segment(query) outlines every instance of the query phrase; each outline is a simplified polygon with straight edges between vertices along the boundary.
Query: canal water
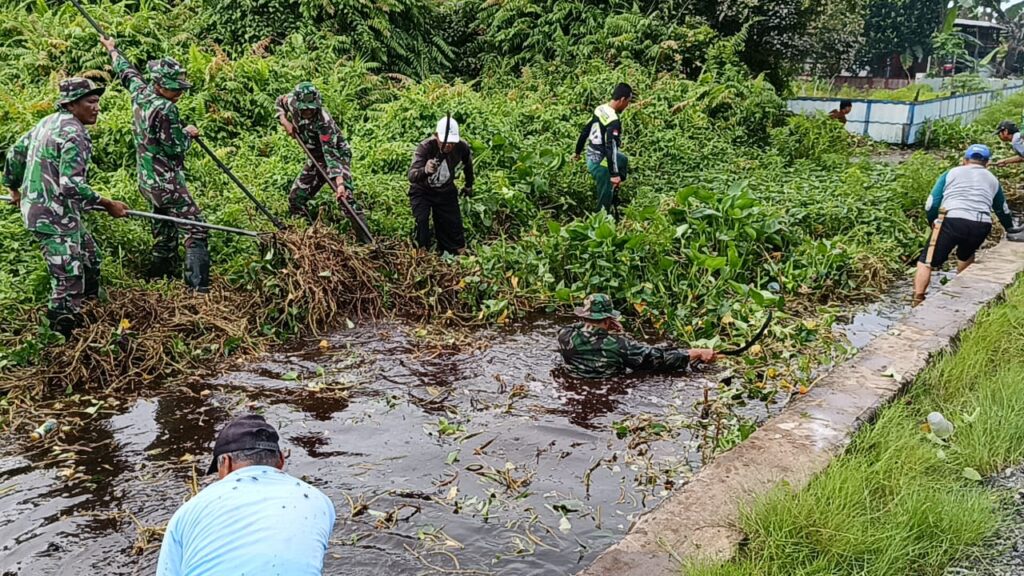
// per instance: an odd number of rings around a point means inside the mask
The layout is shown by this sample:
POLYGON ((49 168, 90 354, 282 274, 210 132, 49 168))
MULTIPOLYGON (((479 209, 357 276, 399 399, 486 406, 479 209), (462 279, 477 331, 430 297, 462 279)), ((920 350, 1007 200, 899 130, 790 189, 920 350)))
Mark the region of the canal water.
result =
MULTIPOLYGON (((215 434, 226 421, 245 413, 260 412, 279 430, 289 455, 286 471, 320 488, 335 504, 338 518, 325 561, 325 574, 572 574, 625 534, 640 514, 654 506, 701 467, 701 440, 709 433, 694 424, 717 386, 717 373, 631 377, 599 383, 576 381, 560 373, 555 336, 559 323, 541 320, 519 329, 450 334, 399 323, 356 327, 323 340, 304 341, 208 381, 161 385, 131 401, 108 400, 88 423, 64 434, 61 445, 30 453, 9 445, 0 461, 0 576, 153 574, 162 527, 193 490, 212 481, 199 475, 207 467, 215 434)), ((857 346, 887 328, 903 307, 871 308, 845 325, 857 346)), ((752 400, 739 409, 743 418, 761 421, 782 407, 783 397, 770 406, 752 400)))

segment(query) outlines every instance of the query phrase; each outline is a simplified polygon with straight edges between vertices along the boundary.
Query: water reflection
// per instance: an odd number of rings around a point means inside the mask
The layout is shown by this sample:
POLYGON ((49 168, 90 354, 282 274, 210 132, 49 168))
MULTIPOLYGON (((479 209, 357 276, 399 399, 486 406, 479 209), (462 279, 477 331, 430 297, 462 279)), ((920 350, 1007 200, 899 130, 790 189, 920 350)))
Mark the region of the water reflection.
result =
POLYGON ((75 574, 106 574, 152 570, 155 547, 140 556, 132 554, 137 522, 150 527, 164 523, 188 494, 193 464, 204 470, 216 432, 230 418, 256 410, 280 429, 285 446, 293 451, 287 467, 328 494, 337 506, 339 519, 325 566, 327 575, 420 574, 426 567, 406 546, 438 562, 448 562, 438 549, 456 555, 462 568, 505 574, 550 574, 572 572, 625 533, 636 516, 666 495, 655 476, 692 459, 684 438, 656 440, 639 455, 613 434, 610 422, 634 415, 689 411, 703 387, 679 385, 688 375, 643 375, 596 382, 573 379, 559 370, 560 358, 554 348, 556 324, 539 322, 526 329, 478 333, 463 350, 433 349, 401 325, 361 328, 331 336, 325 349, 311 341, 190 389, 169 385, 152 388, 157 397, 139 400, 120 415, 95 421, 75 434, 75 443, 97 447, 79 460, 88 481, 65 482, 56 476, 54 463, 37 468, 11 466, 5 481, 18 486, 11 494, 0 493, 0 535, 4 542, 0 568, 18 574, 75 574))

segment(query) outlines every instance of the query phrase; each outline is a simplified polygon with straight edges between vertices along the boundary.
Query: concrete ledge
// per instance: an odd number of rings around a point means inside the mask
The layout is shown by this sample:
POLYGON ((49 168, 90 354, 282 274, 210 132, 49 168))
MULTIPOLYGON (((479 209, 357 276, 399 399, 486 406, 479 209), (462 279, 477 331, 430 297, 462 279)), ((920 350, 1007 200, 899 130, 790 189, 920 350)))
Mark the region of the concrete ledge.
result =
POLYGON ((976 314, 1004 291, 1024 267, 1024 243, 1004 242, 980 255, 979 261, 944 287, 933 286, 928 299, 904 318, 890 332, 875 339, 856 356, 834 370, 806 395, 797 399, 734 449, 720 456, 652 511, 643 516, 624 539, 600 555, 591 566, 580 573, 584 576, 654 576, 680 573, 680 560, 688 558, 729 559, 744 535, 738 527, 740 511, 783 481, 797 490, 803 487, 849 444, 853 434, 923 369, 932 355, 948 347, 960 332, 971 325, 976 314), (890 370, 902 376, 900 381, 882 374, 890 370))

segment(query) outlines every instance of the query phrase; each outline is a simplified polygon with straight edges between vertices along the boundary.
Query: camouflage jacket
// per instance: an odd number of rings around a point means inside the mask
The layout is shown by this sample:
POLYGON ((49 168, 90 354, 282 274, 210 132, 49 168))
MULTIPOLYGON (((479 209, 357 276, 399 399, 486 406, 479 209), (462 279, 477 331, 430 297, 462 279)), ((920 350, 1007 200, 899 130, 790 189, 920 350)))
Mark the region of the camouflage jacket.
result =
POLYGON ((81 209, 99 204, 100 198, 87 182, 88 163, 92 152, 91 139, 84 125, 67 111, 59 111, 44 118, 35 127, 16 142, 8 153, 3 176, 4 185, 21 193, 21 211, 27 229, 43 234, 60 235, 78 233, 82 228, 81 209))
POLYGON ((186 189, 185 155, 191 144, 191 139, 185 134, 176 104, 158 95, 152 86, 145 82, 142 75, 119 52, 115 51, 113 69, 129 92, 133 103, 133 133, 136 149, 138 178, 140 191, 149 198, 152 193, 160 194, 169 191, 186 189))
POLYGON ((293 94, 285 94, 276 99, 276 111, 295 126, 298 137, 314 156, 323 157, 325 164, 324 169, 332 180, 342 175, 346 183, 351 181, 350 163, 352 154, 349 146, 336 123, 326 109, 320 107, 320 115, 307 120, 299 115, 293 94))
POLYGON ((623 335, 612 334, 601 328, 589 326, 583 322, 560 328, 558 335, 559 349, 567 368, 573 375, 583 378, 605 378, 624 374, 628 371, 665 371, 686 370, 689 366, 689 351, 677 349, 664 349, 641 344, 623 335))

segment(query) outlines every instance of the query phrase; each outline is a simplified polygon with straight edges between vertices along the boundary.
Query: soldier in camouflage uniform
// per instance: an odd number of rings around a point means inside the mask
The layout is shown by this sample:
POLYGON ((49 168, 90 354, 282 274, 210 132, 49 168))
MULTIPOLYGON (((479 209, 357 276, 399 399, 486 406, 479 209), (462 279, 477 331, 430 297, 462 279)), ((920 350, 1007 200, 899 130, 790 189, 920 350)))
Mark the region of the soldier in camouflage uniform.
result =
MULTIPOLYGON (((329 113, 323 108, 320 94, 311 82, 300 82, 291 93, 279 96, 276 101, 276 110, 280 124, 289 135, 299 140, 312 154, 335 183, 335 187, 358 213, 352 196, 351 151, 338 126, 329 113)), ((308 203, 326 183, 323 177, 309 159, 291 188, 289 199, 290 213, 312 219, 308 211, 308 203)))
POLYGON ((99 206, 115 217, 124 217, 128 208, 125 204, 100 197, 87 183, 88 164, 91 154, 91 139, 85 126, 95 124, 100 110, 99 99, 105 89, 84 78, 71 78, 61 81, 57 112, 46 117, 15 143, 8 153, 3 175, 3 184, 11 189, 13 202, 20 207, 25 225, 40 244, 51 280, 51 293, 47 315, 51 328, 68 338, 81 321, 80 310, 86 298, 98 297, 100 289, 100 258, 95 242, 84 226, 81 210, 99 206))
POLYGON ((558 333, 559 349, 568 371, 576 377, 594 379, 623 375, 629 371, 657 371, 661 372, 687 370, 694 361, 709 363, 716 361, 716 354, 711 349, 665 349, 641 344, 621 334, 622 327, 618 320, 620 313, 613 308, 610 298, 604 294, 592 294, 585 299, 584 306, 574 311, 584 322, 561 328, 558 333))
MULTIPOLYGON (((131 95, 133 106, 133 133, 136 147, 137 169, 140 192, 149 203, 155 213, 198 222, 204 222, 199 208, 191 196, 187 187, 184 161, 186 152, 199 132, 193 125, 183 127, 176 104, 183 92, 192 87, 181 64, 170 58, 151 61, 146 65, 153 82, 147 84, 140 73, 118 51, 112 38, 101 38, 101 42, 111 55, 114 71, 131 95)), ((152 230, 154 241, 149 277, 153 278, 177 276, 178 236, 184 234, 186 283, 194 290, 205 293, 209 288, 210 261, 207 244, 207 231, 201 228, 177 225, 169 222, 153 221, 152 230)))

